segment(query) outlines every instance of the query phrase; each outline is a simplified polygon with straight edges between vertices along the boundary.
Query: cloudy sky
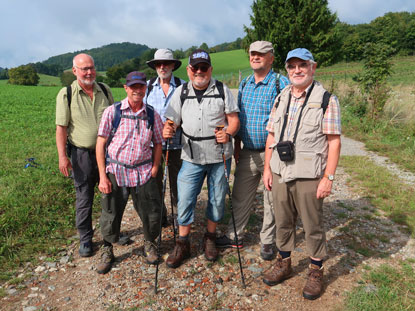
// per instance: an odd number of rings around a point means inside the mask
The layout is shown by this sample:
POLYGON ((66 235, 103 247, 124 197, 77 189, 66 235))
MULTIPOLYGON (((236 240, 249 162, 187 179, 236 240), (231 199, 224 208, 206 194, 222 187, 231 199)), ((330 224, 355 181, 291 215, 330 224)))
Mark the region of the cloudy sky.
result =
MULTIPOLYGON (((1 9, 0 28, 0 67, 12 67, 31 62, 43 61, 52 56, 68 52, 97 47, 110 43, 127 41, 147 45, 152 48, 168 47, 174 49, 181 48, 185 49, 193 45, 199 45, 204 42, 210 46, 225 42, 233 41, 238 37, 244 37, 243 25, 249 26, 252 0, 211 0, 207 1, 191 0, 102 0, 98 1, 78 0, 65 1, 61 0, 0 0, 1 9)), ((377 0, 329 0, 329 7, 337 13, 340 20, 352 24, 369 22, 373 19, 387 12, 406 11, 415 12, 415 0, 395 0, 391 1, 377 0)))

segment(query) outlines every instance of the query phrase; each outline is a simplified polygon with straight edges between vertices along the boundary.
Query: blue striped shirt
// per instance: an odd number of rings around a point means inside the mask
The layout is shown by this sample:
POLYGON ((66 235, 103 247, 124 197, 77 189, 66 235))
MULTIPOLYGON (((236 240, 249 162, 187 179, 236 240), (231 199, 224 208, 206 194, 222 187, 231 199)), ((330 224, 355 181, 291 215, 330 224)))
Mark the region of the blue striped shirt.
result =
MULTIPOLYGON (((240 123, 240 128, 238 135, 241 139, 245 148, 252 149, 264 149, 268 133, 266 128, 273 105, 274 101, 277 96, 277 89, 276 82, 277 74, 271 69, 264 80, 256 84, 255 81, 254 75, 251 75, 246 78, 240 83, 238 95, 238 104, 240 111, 239 115, 240 123)), ((279 75, 280 91, 289 84, 289 80, 284 75, 279 75)))
MULTIPOLYGON (((172 96, 178 85, 176 85, 174 79, 173 74, 171 77, 169 90, 166 97, 161 86, 159 78, 157 78, 153 84, 153 87, 150 94, 146 94, 145 104, 146 103, 154 107, 155 111, 157 111, 161 117, 164 124, 166 120, 164 116, 166 110, 170 102, 172 96)), ((178 128, 169 145, 169 149, 182 149, 181 140, 181 128, 178 128)), ((166 150, 166 144, 164 141, 163 145, 163 149, 166 150)), ((181 84, 185 83, 185 81, 181 79, 181 84)), ((150 80, 146 82, 149 84, 150 80)))

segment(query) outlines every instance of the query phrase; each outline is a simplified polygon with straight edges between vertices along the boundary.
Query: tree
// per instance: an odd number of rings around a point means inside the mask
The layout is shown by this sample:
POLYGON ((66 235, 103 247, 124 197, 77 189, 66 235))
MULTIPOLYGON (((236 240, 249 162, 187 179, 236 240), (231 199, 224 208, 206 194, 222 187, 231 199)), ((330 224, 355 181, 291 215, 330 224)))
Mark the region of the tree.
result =
POLYGON ((24 85, 37 85, 39 81, 39 77, 35 69, 32 65, 21 65, 21 66, 9 69, 9 84, 24 85))
POLYGON ((274 46, 275 56, 275 61, 274 66, 281 69, 284 65, 286 56, 289 51, 299 47, 303 47, 309 49, 313 54, 317 62, 323 65, 331 64, 335 61, 339 53, 338 52, 339 41, 335 26, 338 21, 336 14, 329 10, 327 0, 254 0, 251 6, 252 9, 251 22, 253 28, 243 27, 246 33, 245 44, 253 42, 257 40, 264 40, 272 42, 274 46))
POLYGON ((358 82, 362 91, 370 105, 370 117, 373 119, 377 119, 383 112, 384 106, 389 96, 390 89, 387 85, 387 78, 392 74, 392 65, 390 60, 390 56, 393 52, 393 49, 389 46, 383 43, 367 43, 364 50, 363 61, 363 70, 357 75, 353 79, 358 82))
POLYGON ((66 72, 62 72, 61 76, 60 74, 60 78, 62 85, 63 86, 67 86, 71 85, 71 84, 75 79, 76 81, 76 76, 71 72, 73 71, 64 71, 66 72))

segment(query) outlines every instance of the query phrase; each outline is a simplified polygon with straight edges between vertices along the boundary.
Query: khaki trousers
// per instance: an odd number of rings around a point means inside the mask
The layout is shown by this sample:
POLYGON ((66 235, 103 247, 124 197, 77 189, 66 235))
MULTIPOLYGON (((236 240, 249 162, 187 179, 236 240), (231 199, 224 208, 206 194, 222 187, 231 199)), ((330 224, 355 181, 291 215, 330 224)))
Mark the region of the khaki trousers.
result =
POLYGON ((279 250, 284 251, 293 251, 295 247, 296 224, 297 216, 300 216, 305 234, 306 245, 309 256, 317 258, 324 258, 327 254, 326 238, 323 226, 323 199, 316 199, 317 187, 321 179, 300 179, 285 183, 279 183, 280 176, 273 173, 273 180, 272 189, 274 208, 276 223, 276 243, 279 250))
MULTIPOLYGON (((265 152, 255 151, 246 149, 242 149, 240 153, 239 162, 236 167, 235 172, 235 178, 232 193, 232 201, 234 212, 236 228, 238 236, 242 238, 244 228, 248 225, 249 218, 253 208, 253 202, 257 193, 257 189, 262 177, 264 165, 264 158, 265 152)), ((275 240, 275 227, 274 214, 272 206, 272 193, 264 188, 263 192, 264 202, 264 214, 262 228, 260 234, 260 239, 262 244, 273 244, 275 240)), ((230 218, 226 234, 229 238, 234 239, 234 231, 232 221, 230 218)))

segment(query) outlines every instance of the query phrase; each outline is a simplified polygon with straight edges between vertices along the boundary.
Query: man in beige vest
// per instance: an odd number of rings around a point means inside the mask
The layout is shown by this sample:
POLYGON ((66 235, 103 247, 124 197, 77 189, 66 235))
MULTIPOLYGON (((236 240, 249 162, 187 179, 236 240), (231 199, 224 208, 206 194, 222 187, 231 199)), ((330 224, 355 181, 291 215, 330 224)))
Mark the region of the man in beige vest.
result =
POLYGON ((340 138, 341 131, 339 103, 336 96, 330 94, 313 78, 317 65, 312 55, 307 49, 299 48, 289 52, 286 59, 286 67, 291 84, 283 90, 276 100, 276 104, 272 110, 267 128, 269 133, 266 146, 263 180, 266 188, 272 190, 276 227, 276 239, 279 252, 276 260, 270 272, 265 275, 263 281, 268 285, 273 286, 288 278, 292 274, 291 261, 291 252, 295 246, 295 231, 297 215, 301 217, 303 225, 307 247, 311 262, 309 268, 308 279, 303 291, 303 297, 312 300, 320 296, 323 286, 323 260, 327 255, 327 250, 325 234, 323 227, 323 199, 330 195, 340 152, 341 143, 340 138))

